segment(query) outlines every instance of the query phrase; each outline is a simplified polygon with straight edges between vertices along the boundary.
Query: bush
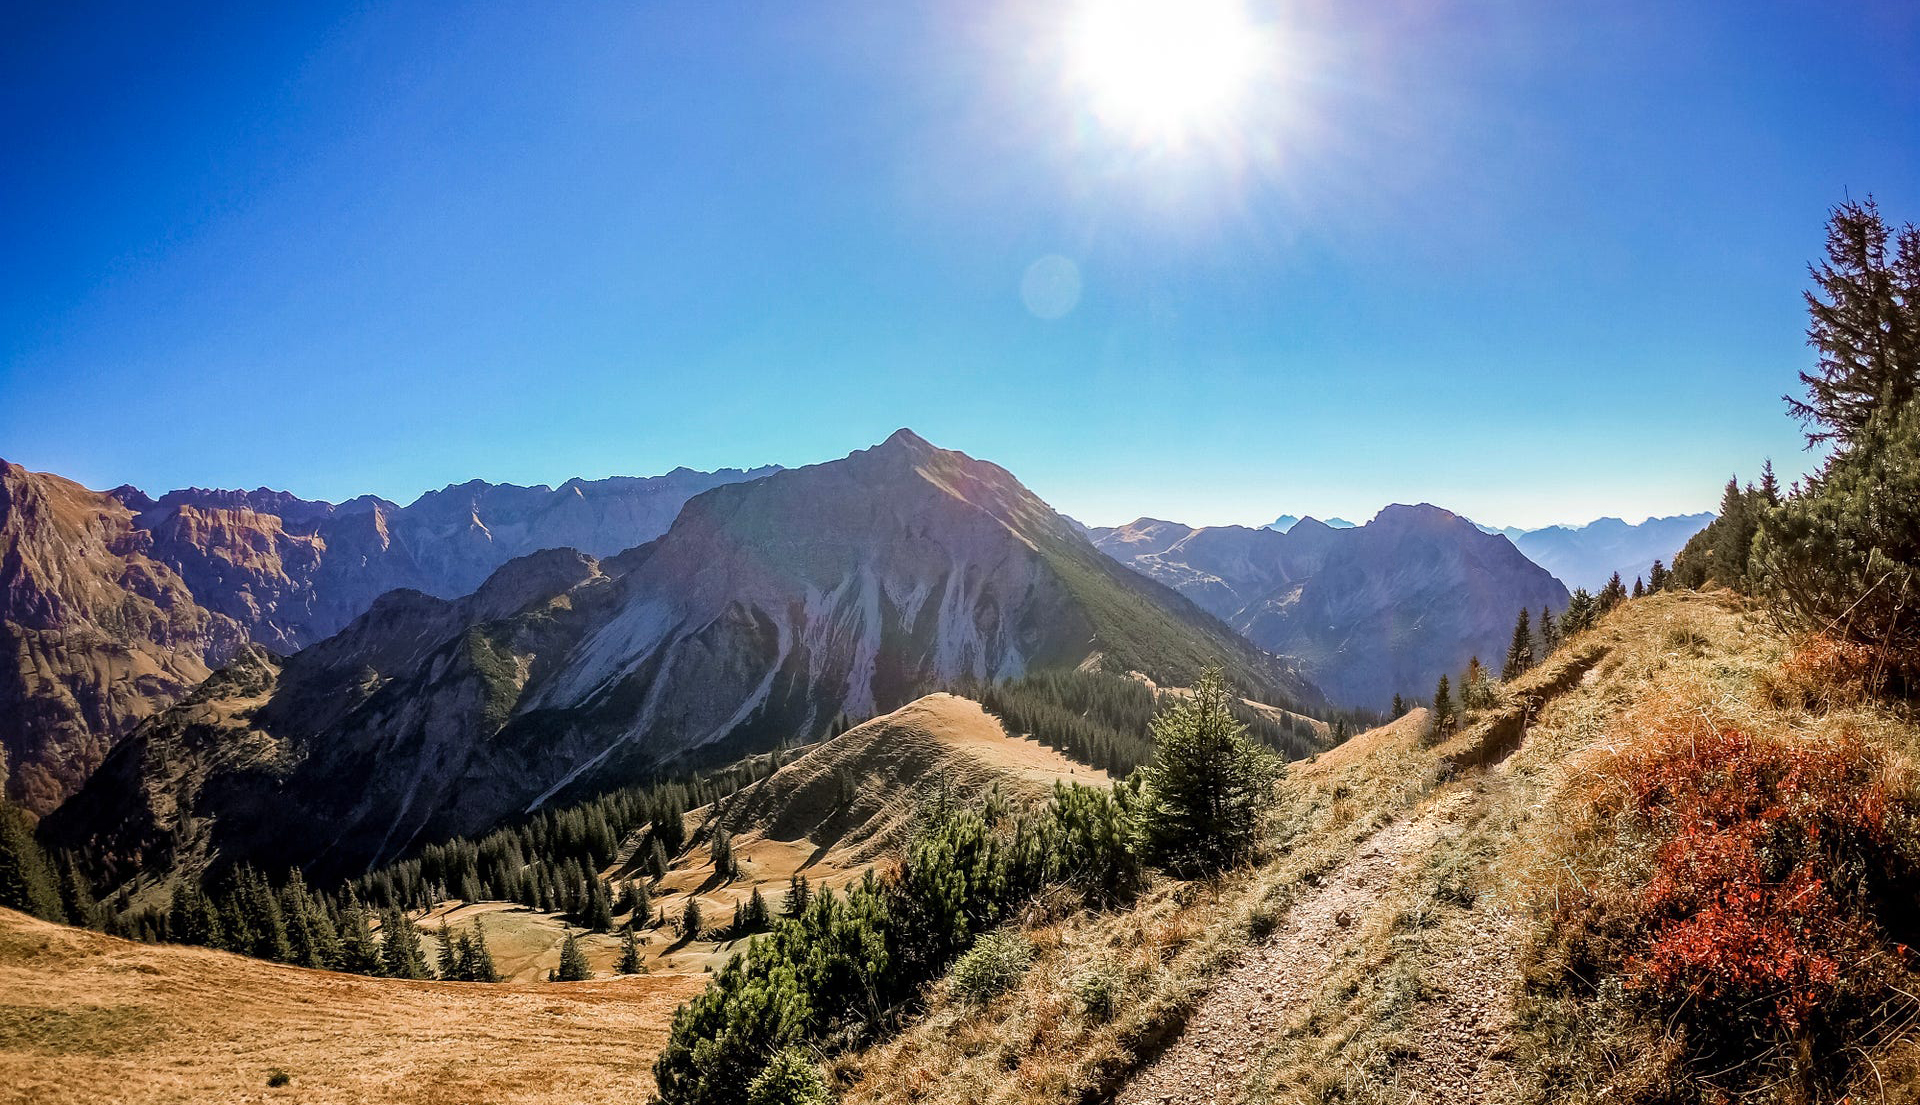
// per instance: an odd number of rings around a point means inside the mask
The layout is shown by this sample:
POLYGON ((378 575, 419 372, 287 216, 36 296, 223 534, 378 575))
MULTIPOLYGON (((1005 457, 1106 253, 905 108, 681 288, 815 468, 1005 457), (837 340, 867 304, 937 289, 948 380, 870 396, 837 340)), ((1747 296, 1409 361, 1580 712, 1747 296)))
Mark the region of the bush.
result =
POLYGON ((1642 860, 1603 866, 1599 878, 1570 887, 1555 921, 1563 942, 1560 978, 1597 996, 1615 988, 1660 1037, 1671 1032, 1681 1049, 1675 1060, 1753 1086, 1776 1081, 1812 1096, 1844 1086, 1853 1058, 1875 1042, 1896 999, 1910 990, 1911 901, 1920 888, 1915 796, 1879 755, 1854 739, 1822 744, 1758 740, 1734 730, 1672 735, 1622 759, 1600 812, 1620 829, 1614 839, 1638 839, 1649 852, 1642 860), (1623 882, 1622 872, 1637 872, 1640 882, 1623 882))
POLYGON ((955 962, 951 975, 954 992, 965 1000, 977 1004, 983 1003, 1015 985, 1025 973, 1031 961, 1032 951, 1030 944, 1018 934, 992 933, 983 937, 955 962))
POLYGON ((826 1105, 831 1100, 826 1082, 816 1066, 797 1050, 789 1049, 777 1053, 748 1087, 747 1105, 826 1105))
POLYGON ((1095 1021, 1104 1022, 1112 1018, 1117 1006, 1123 979, 1111 968, 1089 968, 1076 976, 1073 982, 1073 993, 1076 1001, 1087 1016, 1095 1021))

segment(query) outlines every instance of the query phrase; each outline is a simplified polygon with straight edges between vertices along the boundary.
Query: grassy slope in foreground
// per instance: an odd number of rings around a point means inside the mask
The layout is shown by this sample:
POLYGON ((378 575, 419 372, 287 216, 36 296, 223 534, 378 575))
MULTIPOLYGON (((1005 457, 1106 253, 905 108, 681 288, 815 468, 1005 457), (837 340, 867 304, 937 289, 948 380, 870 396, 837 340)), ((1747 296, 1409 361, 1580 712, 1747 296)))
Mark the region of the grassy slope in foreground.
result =
MULTIPOLYGON (((1518 690, 1538 703, 1528 711, 1515 703, 1470 719, 1456 739, 1428 748, 1423 710, 1291 768, 1268 861, 1206 885, 1158 880, 1133 908, 1112 912, 1031 913, 1027 934, 1037 953, 1023 981, 981 1007, 965 1003, 942 981, 930 988, 927 1008, 891 1040, 833 1061, 845 1105, 891 1102, 1000 1105, 1133 1100, 1248 1103, 1622 1100, 1619 1072, 1654 1057, 1662 1042, 1526 974, 1552 932, 1553 902, 1600 766, 1642 740, 1653 718, 1690 715, 1764 736, 1804 740, 1850 731, 1897 756, 1912 756, 1920 735, 1893 710, 1867 703, 1816 711, 1783 703, 1772 691, 1791 649, 1762 616, 1722 593, 1660 595, 1627 604, 1520 680, 1518 690), (1579 1034, 1609 1053, 1567 1068, 1567 1040, 1579 1034), (1084 1000, 1092 985, 1112 1000, 1100 1010, 1084 1000), (1139 1072, 1166 1045, 1162 1069, 1139 1072)), ((1890 1082, 1920 1067, 1920 1038, 1909 1028, 1872 1047, 1872 1061, 1890 1082)))
POLYGON ((91 1101, 155 1103, 275 1100, 306 1103, 495 1101, 628 1103, 645 1092, 674 1007, 704 984, 704 976, 662 975, 564 985, 493 985, 385 980, 289 967, 204 949, 144 945, 0 912, 0 1100, 25 1103, 91 1101), (268 1089, 269 1073, 278 1067, 291 1077, 288 1086, 268 1089))

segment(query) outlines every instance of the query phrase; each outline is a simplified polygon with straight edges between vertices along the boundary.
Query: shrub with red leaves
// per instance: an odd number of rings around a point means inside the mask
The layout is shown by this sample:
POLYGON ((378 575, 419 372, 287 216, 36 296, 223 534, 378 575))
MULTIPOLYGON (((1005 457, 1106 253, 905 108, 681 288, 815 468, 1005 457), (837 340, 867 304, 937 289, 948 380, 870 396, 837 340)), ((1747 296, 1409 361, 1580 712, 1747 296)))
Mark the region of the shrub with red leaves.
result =
POLYGON ((1644 819, 1657 843, 1651 878, 1637 896, 1638 922, 1621 966, 1628 986, 1651 999, 1667 1022, 1685 1030, 1688 1051, 1723 1064, 1774 1054, 1803 1076, 1816 1067, 1838 1070, 1840 1049, 1856 1044, 1886 1020, 1909 968, 1905 929, 1914 924, 1915 822, 1912 798, 1877 753, 1856 740, 1823 743, 1758 740, 1736 731, 1720 730, 1660 743, 1623 761, 1626 811, 1644 819))

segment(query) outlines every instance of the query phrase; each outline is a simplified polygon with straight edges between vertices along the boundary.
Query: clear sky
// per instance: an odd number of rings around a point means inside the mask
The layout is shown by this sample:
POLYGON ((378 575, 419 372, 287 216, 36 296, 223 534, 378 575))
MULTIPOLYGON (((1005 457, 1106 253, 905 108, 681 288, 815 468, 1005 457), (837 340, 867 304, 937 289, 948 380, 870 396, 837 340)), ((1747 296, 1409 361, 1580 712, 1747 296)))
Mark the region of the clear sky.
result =
POLYGON ((472 477, 518 482, 831 459, 909 425, 934 442, 1002 463, 1062 510, 1096 524, 1147 514, 1199 523, 1262 523, 1283 512, 1366 518, 1385 502, 1430 500, 1489 522, 1527 525, 1709 508, 1729 472, 1808 465, 1778 400, 1807 361, 1799 296, 1831 203, 1872 191, 1890 217, 1920 221, 1920 6, 1906 0, 1855 3, 1436 0, 1246 3, 1235 42, 1203 38, 1174 77, 1137 42, 1094 46, 1077 4, 843 3, 7 5, 0 15, 0 456, 97 486, 267 485, 334 500, 369 491, 397 499, 472 477))

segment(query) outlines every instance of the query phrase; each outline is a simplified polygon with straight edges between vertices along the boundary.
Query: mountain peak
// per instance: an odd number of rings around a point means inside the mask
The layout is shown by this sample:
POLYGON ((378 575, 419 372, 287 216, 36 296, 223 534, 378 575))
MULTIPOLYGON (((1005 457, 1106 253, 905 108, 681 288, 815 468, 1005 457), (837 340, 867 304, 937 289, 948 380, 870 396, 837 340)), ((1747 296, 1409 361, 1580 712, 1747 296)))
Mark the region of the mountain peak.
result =
POLYGON ((879 447, 886 449, 906 449, 916 451, 931 451, 937 448, 909 428, 903 427, 893 432, 879 447))

